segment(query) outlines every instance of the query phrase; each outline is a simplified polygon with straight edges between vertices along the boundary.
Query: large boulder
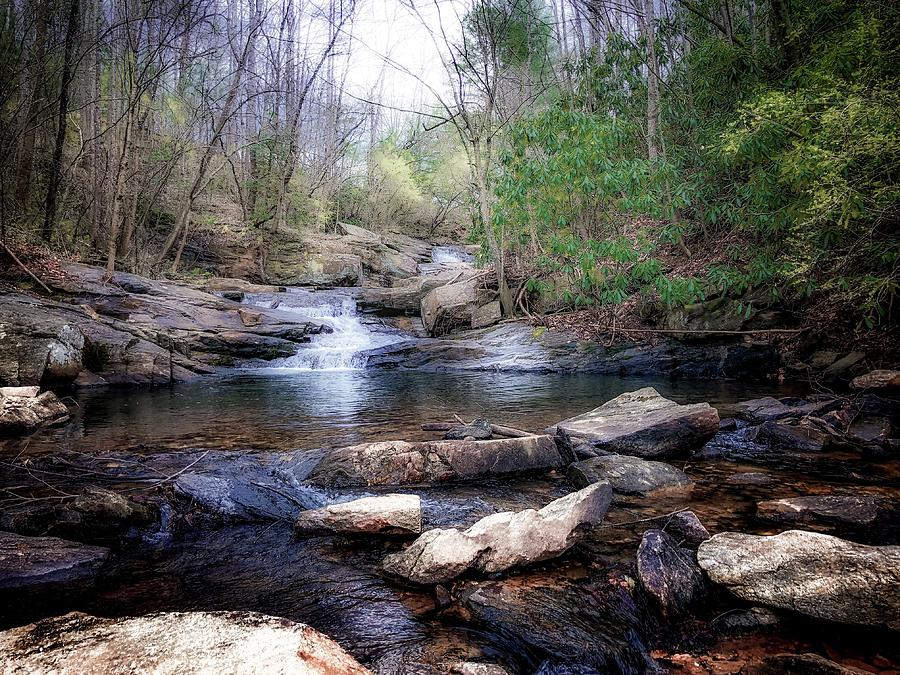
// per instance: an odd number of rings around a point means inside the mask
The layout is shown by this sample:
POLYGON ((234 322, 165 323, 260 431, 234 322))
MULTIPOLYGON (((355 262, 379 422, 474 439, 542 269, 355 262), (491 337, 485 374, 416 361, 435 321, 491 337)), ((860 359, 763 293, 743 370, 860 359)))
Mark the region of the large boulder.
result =
POLYGON ((821 452, 829 448, 835 440, 835 436, 828 430, 817 424, 810 417, 798 420, 790 420, 768 421, 764 422, 754 429, 750 435, 751 440, 759 444, 775 449, 806 453, 815 452, 821 452))
POLYGON ((329 533, 352 534, 420 534, 422 529, 422 513, 419 495, 397 494, 360 498, 351 501, 333 504, 317 509, 301 512, 295 523, 295 532, 299 534, 318 534, 329 533))
POLYGON ((837 399, 829 399, 821 401, 807 401, 803 399, 764 397, 737 403, 733 406, 735 417, 753 424, 759 424, 768 421, 790 418, 797 418, 812 414, 821 414, 840 407, 841 401, 837 399))
POLYGON ((644 590, 653 600, 663 617, 670 618, 685 614, 704 592, 704 581, 703 574, 696 562, 692 552, 679 546, 675 539, 661 530, 651 529, 644 533, 637 554, 637 567, 638 577, 644 590))
POLYGON ((69 411, 53 392, 45 392, 35 396, 4 395, 0 391, 0 436, 27 433, 43 425, 63 423, 69 419, 69 411))
POLYGON ((608 483, 597 483, 584 489, 556 500, 539 510, 530 509, 519 512, 502 512, 485 517, 466 530, 448 529, 430 529, 403 551, 385 558, 383 568, 387 575, 420 585, 444 584, 467 572, 494 573, 556 557, 570 548, 589 530, 601 522, 611 503, 612 491, 608 483))
POLYGON ((616 494, 644 496, 659 489, 686 487, 693 482, 684 472, 669 464, 623 455, 604 455, 577 462, 571 465, 568 470, 568 478, 575 486, 580 488, 598 481, 608 481, 616 494))
POLYGON ((326 454, 310 475, 310 481, 318 485, 329 487, 357 487, 373 485, 397 485, 447 481, 557 468, 565 465, 551 436, 538 436, 480 441, 438 441, 413 443, 402 441, 391 441, 368 443, 335 450, 326 454))
POLYGON ((102 618, 75 612, 0 633, 0 657, 4 673, 54 673, 58 675, 79 675, 84 672, 99 675, 130 675, 137 672, 151 672, 161 675, 213 673, 231 673, 238 675, 273 673, 304 675, 365 675, 369 672, 332 640, 303 624, 252 612, 176 612, 152 614, 138 617, 102 618))
POLYGON ((440 336, 459 328, 481 328, 497 322, 501 317, 499 303, 494 300, 496 295, 494 291, 485 289, 483 279, 479 277, 472 277, 461 281, 441 286, 427 293, 421 301, 421 311, 423 323, 430 334, 434 336, 440 336))
POLYGON ((56 588, 70 588, 90 583, 99 573, 109 554, 109 549, 97 546, 91 546, 52 537, 30 537, 0 531, 0 592, 26 590, 30 592, 56 588))
POLYGON ((839 622, 900 629, 900 546, 876 547, 853 543, 829 535, 792 529, 774 536, 763 536, 735 533, 718 534, 701 544, 698 551, 698 562, 713 582, 724 586, 744 600, 799 612, 816 618, 839 622))
POLYGON ((550 429, 547 433, 554 433, 557 428, 561 428, 571 435, 587 439, 600 451, 654 458, 678 456, 703 445, 718 431, 719 421, 718 412, 706 403, 680 405, 661 396, 655 389, 648 387, 635 391, 622 394, 590 412, 562 421, 550 429))
POLYGON ((871 494, 850 495, 813 495, 764 501, 757 503, 757 516, 780 524, 799 525, 871 543, 896 543, 900 534, 900 503, 887 497, 871 494))

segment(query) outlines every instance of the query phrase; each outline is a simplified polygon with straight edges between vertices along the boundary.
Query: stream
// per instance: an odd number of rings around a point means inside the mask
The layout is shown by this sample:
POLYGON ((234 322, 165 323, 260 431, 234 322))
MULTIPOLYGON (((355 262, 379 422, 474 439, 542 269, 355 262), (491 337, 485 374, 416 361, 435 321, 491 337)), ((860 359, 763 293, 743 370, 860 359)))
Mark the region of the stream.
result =
MULTIPOLYGON (((757 499, 857 489, 853 476, 825 479, 793 470, 708 460, 678 463, 697 482, 691 493, 618 503, 600 529, 563 558, 505 576, 521 601, 515 630, 508 628, 507 617, 458 607, 439 613, 430 592, 406 589, 386 581, 377 570, 383 556, 402 547, 402 542, 325 537, 296 540, 288 523, 198 527, 155 549, 136 538, 117 551, 97 592, 71 603, 50 601, 2 613, 2 625, 16 625, 75 608, 99 615, 118 616, 166 610, 253 610, 304 622, 328 634, 377 673, 444 673, 453 662, 472 660, 500 663, 514 673, 589 673, 598 671, 564 669, 578 662, 579 651, 609 641, 611 672, 644 672, 634 654, 651 649, 635 633, 632 612, 643 612, 609 595, 627 575, 647 519, 684 508, 693 509, 710 531, 775 532, 752 518, 757 499), (583 628, 584 611, 570 598, 585 593, 608 599, 605 608, 583 628), (730 480, 732 474, 762 470, 771 475, 772 485, 739 484, 730 480)), ((767 395, 803 395, 799 386, 596 376, 481 372, 434 373, 361 369, 363 351, 408 338, 357 313, 352 291, 296 291, 247 296, 246 304, 278 308, 325 323, 333 332, 317 336, 296 355, 267 365, 167 388, 136 390, 87 390, 75 394, 71 423, 21 439, 0 442, 0 457, 25 457, 63 450, 90 453, 125 451, 148 454, 179 449, 312 451, 377 440, 436 438, 420 429, 423 422, 483 416, 495 422, 535 431, 596 406, 623 392, 651 385, 678 403, 710 402, 724 419, 735 402, 767 395)), ((519 478, 396 490, 421 494, 431 525, 468 525, 489 512, 539 507, 572 490, 563 475, 519 478)), ((850 658, 879 650, 896 660, 896 647, 875 646, 879 633, 844 629, 823 632, 787 621, 764 649, 773 651, 830 649, 850 658)), ((683 644, 691 628, 649 626, 655 645, 683 644)), ((707 620, 734 609, 734 601, 717 599, 709 604, 707 620)), ((732 644, 732 649, 760 650, 759 639, 752 636, 732 644)), ((696 639, 702 650, 716 645, 696 639)))

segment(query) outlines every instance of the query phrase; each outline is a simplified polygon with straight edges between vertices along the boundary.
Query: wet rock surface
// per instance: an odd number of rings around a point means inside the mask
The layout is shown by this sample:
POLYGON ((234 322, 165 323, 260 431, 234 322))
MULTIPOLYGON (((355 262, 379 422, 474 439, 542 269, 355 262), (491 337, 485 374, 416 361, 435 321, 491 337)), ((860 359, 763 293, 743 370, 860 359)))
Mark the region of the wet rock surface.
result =
POLYGON ((642 588, 651 598, 663 617, 669 618, 686 614, 694 604, 700 600, 704 592, 704 578, 701 570, 695 561, 693 552, 681 548, 676 540, 661 530, 651 529, 644 533, 637 554, 637 571, 642 588))
POLYGON ((588 530, 601 522, 611 503, 612 491, 608 483, 598 483, 561 498, 536 511, 504 512, 485 517, 466 530, 438 529, 428 531, 402 552, 387 557, 383 564, 384 571, 390 576, 421 585, 445 583, 468 572, 492 573, 553 558, 571 548, 588 530))
POLYGON ((900 595, 900 546, 865 546, 820 533, 792 530, 773 536, 727 533, 716 535, 699 546, 698 562, 713 582, 722 585, 744 600, 795 611, 814 617, 832 621, 900 629, 900 605, 895 601, 900 595))
POLYGON ((0 652, 6 673, 47 672, 76 675, 87 672, 103 675, 115 675, 139 672, 172 673, 290 673, 300 675, 327 675, 334 673, 361 675, 369 673, 335 642, 306 625, 251 612, 176 612, 112 619, 73 613, 0 633, 0 652))
POLYGON ((486 440, 491 438, 492 434, 491 426, 489 422, 483 418, 479 418, 468 424, 452 428, 444 434, 444 439, 449 440, 462 440, 466 439, 479 440, 486 440))
POLYGON ((72 588, 87 585, 97 577, 109 554, 109 548, 85 545, 53 537, 29 537, 0 531, 0 594, 12 591, 44 591, 56 588, 72 588))
POLYGON ((412 443, 401 441, 370 443, 341 449, 327 453, 310 475, 310 481, 320 486, 341 487, 380 485, 396 485, 446 481, 549 469, 561 467, 564 463, 551 436, 533 436, 485 441, 443 441, 412 443))
POLYGON ((657 490, 676 488, 684 488, 691 485, 692 481, 684 472, 669 464, 623 455, 607 455, 583 460, 570 465, 567 475, 572 484, 580 488, 598 481, 608 481, 616 494, 627 495, 645 496, 657 490))
POLYGON ((602 673, 633 675, 654 671, 641 636, 639 612, 628 588, 614 580, 591 582, 549 581, 525 577, 506 581, 466 583, 460 591, 460 601, 476 623, 489 627, 504 651, 518 656, 521 672, 562 673, 602 673))
POLYGON ((792 526, 803 526, 869 543, 895 544, 900 536, 900 503, 883 495, 817 495, 778 499, 759 502, 757 506, 757 515, 765 520, 792 526))
POLYGON ((418 495, 392 494, 374 497, 367 497, 330 505, 317 509, 301 512, 295 522, 294 529, 295 533, 301 535, 332 533, 355 534, 419 534, 422 530, 422 515, 421 502, 418 495))
POLYGON ((653 388, 648 387, 632 392, 622 394, 592 411, 558 423, 555 428, 561 428, 573 436, 584 438, 593 444, 596 449, 607 452, 651 458, 662 458, 683 455, 693 449, 700 447, 718 431, 719 421, 718 412, 707 404, 681 405, 663 397, 653 388))

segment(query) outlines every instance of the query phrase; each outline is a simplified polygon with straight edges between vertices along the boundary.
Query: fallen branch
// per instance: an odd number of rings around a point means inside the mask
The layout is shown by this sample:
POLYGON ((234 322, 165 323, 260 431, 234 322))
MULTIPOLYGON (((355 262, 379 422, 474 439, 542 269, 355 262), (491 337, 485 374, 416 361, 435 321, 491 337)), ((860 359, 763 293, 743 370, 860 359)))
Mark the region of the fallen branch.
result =
MULTIPOLYGON (((493 435, 511 438, 527 437, 536 435, 527 431, 503 425, 491 424, 490 427, 493 435)), ((422 431, 445 432, 457 427, 461 423, 467 425, 457 417, 458 423, 425 423, 421 425, 422 431)))
POLYGON ((19 267, 23 270, 35 281, 49 294, 52 294, 51 289, 29 269, 19 259, 5 243, 0 242, 0 246, 2 246, 5 251, 19 267))

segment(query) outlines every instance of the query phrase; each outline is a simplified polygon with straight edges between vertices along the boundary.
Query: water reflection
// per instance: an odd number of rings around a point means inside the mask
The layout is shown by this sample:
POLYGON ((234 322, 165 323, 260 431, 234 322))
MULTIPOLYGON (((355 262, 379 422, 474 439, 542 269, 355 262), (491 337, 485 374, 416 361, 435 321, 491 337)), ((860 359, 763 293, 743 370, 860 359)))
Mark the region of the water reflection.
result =
MULTIPOLYGON (((565 417, 588 410, 625 391, 651 385, 680 403, 707 401, 726 410, 729 403, 766 394, 794 392, 768 384, 752 385, 732 382, 625 379, 612 376, 484 373, 423 373, 412 371, 273 371, 261 372, 245 371, 223 378, 211 378, 170 388, 150 390, 101 390, 78 393, 72 401, 73 421, 61 428, 42 431, 27 440, 28 452, 62 449, 92 451, 173 447, 298 449, 340 446, 372 440, 425 438, 419 427, 425 421, 446 421, 456 414, 469 419, 481 414, 495 421, 536 431, 565 417)), ((6 441, 8 450, 20 452, 27 441, 6 441)))

